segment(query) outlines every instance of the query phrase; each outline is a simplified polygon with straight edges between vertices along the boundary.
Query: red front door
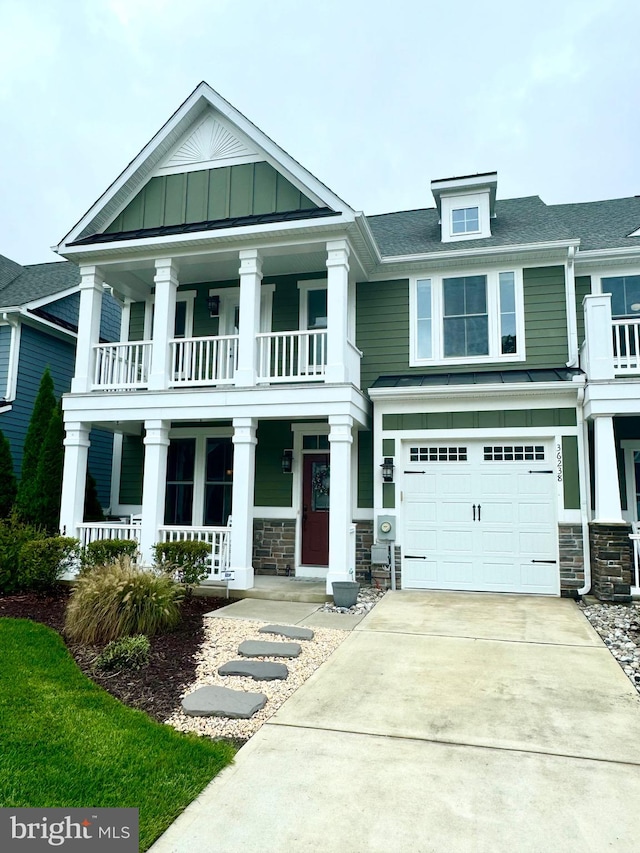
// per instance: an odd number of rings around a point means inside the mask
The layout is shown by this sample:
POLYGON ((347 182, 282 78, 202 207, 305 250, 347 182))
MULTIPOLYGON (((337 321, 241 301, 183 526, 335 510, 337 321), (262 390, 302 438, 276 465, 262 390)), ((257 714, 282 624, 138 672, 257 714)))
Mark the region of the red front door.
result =
POLYGON ((302 533, 302 565, 328 566, 329 546, 329 453, 303 455, 303 496, 302 533))

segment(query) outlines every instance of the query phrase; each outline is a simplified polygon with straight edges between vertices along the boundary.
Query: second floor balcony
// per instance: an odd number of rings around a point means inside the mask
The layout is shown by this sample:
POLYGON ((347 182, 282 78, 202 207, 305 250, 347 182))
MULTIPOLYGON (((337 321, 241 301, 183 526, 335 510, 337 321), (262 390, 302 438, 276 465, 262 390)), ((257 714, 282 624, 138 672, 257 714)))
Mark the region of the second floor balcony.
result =
POLYGON ((584 301, 585 339, 580 351, 580 365, 590 380, 607 380, 626 377, 640 378, 640 318, 632 317, 613 317, 611 309, 611 297, 608 293, 588 295, 584 301))

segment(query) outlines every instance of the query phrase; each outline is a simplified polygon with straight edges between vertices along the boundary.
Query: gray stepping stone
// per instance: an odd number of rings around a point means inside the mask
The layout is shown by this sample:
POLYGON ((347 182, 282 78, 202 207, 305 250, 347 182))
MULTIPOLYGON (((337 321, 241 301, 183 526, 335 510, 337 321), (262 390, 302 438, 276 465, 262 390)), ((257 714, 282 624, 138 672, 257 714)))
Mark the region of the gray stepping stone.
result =
POLYGON ((314 636, 314 632, 309 628, 297 626, 287 626, 272 624, 259 628, 259 633, 268 633, 280 635, 291 639, 302 640, 311 640, 314 636))
POLYGON ((182 706, 185 713, 191 716, 211 716, 247 719, 251 717, 266 704, 267 698, 264 694, 240 691, 218 686, 205 686, 197 689, 182 700, 182 706))
POLYGON ((247 640, 241 643, 238 649, 238 653, 245 657, 275 657, 294 658, 299 656, 301 652, 301 646, 297 643, 270 642, 266 641, 247 640))
POLYGON ((237 660, 225 664, 218 668, 219 675, 240 676, 247 676, 257 680, 283 680, 287 678, 289 673, 288 667, 284 664, 267 661, 251 660, 237 660))

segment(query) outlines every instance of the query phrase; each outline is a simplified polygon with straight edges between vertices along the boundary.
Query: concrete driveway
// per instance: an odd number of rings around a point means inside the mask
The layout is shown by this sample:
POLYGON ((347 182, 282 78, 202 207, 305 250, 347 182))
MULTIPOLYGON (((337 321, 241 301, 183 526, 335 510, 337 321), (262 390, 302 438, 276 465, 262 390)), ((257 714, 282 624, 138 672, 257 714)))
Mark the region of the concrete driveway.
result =
POLYGON ((234 765, 223 771, 153 847, 154 853, 303 853, 392 853, 480 851, 559 851, 631 851, 639 848, 640 830, 640 697, 575 604, 569 600, 505 595, 401 591, 387 594, 330 658, 279 710, 238 754, 234 765))

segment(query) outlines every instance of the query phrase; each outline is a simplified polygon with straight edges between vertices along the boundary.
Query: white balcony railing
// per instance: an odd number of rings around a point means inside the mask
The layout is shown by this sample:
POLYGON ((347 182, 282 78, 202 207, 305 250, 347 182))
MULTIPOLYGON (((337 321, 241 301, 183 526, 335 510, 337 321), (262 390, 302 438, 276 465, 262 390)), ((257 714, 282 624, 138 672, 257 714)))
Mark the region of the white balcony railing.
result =
POLYGON ((111 522, 90 522, 77 525, 77 535, 82 547, 85 547, 92 542, 106 539, 129 540, 140 541, 141 526, 138 524, 111 522))
POLYGON ((100 344, 94 347, 95 355, 94 388, 102 390, 121 390, 145 388, 148 383, 152 346, 150 341, 131 342, 100 344))
POLYGON ((238 335, 205 337, 177 339, 170 342, 171 360, 173 367, 173 378, 171 384, 175 386, 204 386, 233 383, 237 366, 238 352, 238 335))
POLYGON ((327 350, 327 334, 325 330, 305 330, 276 333, 263 333, 258 335, 258 381, 273 383, 295 381, 323 381, 326 372, 327 350))
POLYGON ((640 319, 614 319, 612 323, 613 331, 613 346, 614 372, 619 373, 640 373, 640 319))

